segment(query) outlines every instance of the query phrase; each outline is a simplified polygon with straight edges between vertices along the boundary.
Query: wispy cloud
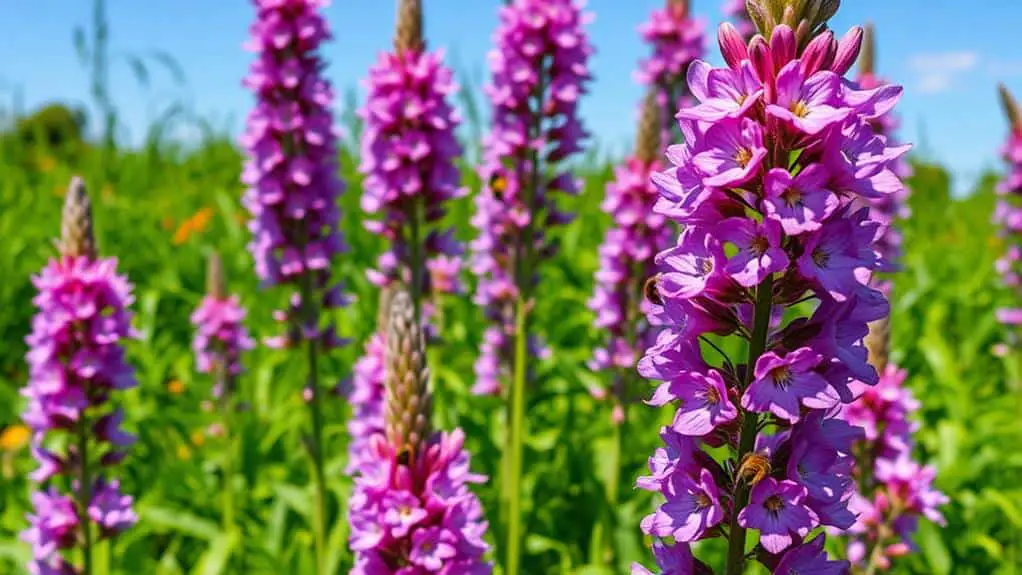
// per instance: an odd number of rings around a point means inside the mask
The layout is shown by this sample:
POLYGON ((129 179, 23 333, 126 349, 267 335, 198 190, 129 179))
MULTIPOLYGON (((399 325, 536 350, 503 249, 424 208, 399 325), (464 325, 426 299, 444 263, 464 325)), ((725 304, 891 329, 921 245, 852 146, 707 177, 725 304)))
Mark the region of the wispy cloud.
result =
POLYGON ((926 94, 933 94, 948 91, 960 76, 976 68, 979 59, 977 53, 970 51, 957 51, 955 52, 933 53, 925 53, 913 55, 909 61, 909 67, 915 74, 914 86, 918 92, 926 94))

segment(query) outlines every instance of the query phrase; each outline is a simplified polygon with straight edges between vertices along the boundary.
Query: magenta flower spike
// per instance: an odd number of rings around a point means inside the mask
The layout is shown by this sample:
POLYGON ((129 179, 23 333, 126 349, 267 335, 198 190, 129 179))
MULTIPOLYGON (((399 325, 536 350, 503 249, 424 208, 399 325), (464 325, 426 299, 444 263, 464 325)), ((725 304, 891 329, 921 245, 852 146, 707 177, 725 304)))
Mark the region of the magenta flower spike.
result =
MULTIPOLYGON (((728 538, 727 560, 717 572, 734 575, 745 572, 747 536, 756 537, 754 558, 779 574, 817 569, 845 572, 850 564, 826 559, 820 539, 804 540, 817 527, 847 529, 857 521, 849 507, 854 499, 853 446, 866 435, 838 415, 880 378, 866 356, 868 324, 890 313, 885 295, 873 287, 869 278, 885 264, 873 246, 881 228, 866 205, 869 198, 893 192, 899 183, 895 162, 905 152, 874 133, 873 122, 892 109, 901 88, 868 89, 843 78, 845 54, 858 53, 858 46, 839 44, 825 27, 838 2, 751 1, 748 9, 761 32, 745 44, 733 26, 722 25, 718 38, 727 68, 715 69, 698 61, 688 68, 697 102, 677 115, 685 142, 668 147, 669 168, 651 176, 660 194, 655 209, 683 228, 675 245, 656 256, 661 269, 651 280, 648 321, 661 329, 637 366, 640 374, 659 383, 648 404, 673 409, 673 423, 661 434, 667 446, 650 459, 650 472, 636 486, 662 494, 664 502, 641 523, 645 533, 687 543, 713 537, 728 538), (835 154, 828 150, 856 146, 857 154, 835 154), (721 338, 744 340, 745 345, 721 346, 721 338), (724 350, 745 348, 748 355, 733 358, 724 350)), ((714 573, 699 561, 673 557, 685 566, 664 569, 664 573, 714 573)))
POLYGON ((243 323, 247 312, 241 305, 237 295, 227 295, 222 263, 218 254, 214 253, 210 256, 207 277, 208 289, 200 304, 190 318, 197 331, 192 345, 196 355, 196 370, 201 373, 213 374, 216 379, 213 392, 216 399, 222 399, 234 393, 235 380, 243 371, 241 354, 255 346, 243 323))
MULTIPOLYGON (((996 190, 1000 197, 994 213, 994 222, 1000 226, 1000 235, 1004 238, 1007 245, 1005 252, 996 262, 997 270, 1000 274, 1005 285, 1017 291, 1022 284, 1022 226, 1022 205, 1017 199, 1022 196, 1022 117, 1018 104, 1006 87, 1002 83, 999 87, 1000 100, 1009 124, 1009 135, 1001 151, 1001 155, 1007 167, 1006 173, 996 190)), ((1015 326, 1022 325, 1022 307, 997 309, 997 317, 999 321, 1009 327, 1009 340, 1005 347, 1010 349, 1019 347, 1019 335, 1015 326)))
POLYGON ((461 286, 449 280, 458 276, 463 248, 453 240, 452 232, 438 227, 450 200, 464 196, 467 190, 460 185, 460 173, 454 162, 462 151, 454 133, 461 121, 450 102, 457 89, 451 70, 443 63, 443 51, 426 51, 423 37, 421 0, 402 0, 399 5, 394 50, 381 54, 369 73, 367 102, 359 114, 365 123, 361 144, 362 149, 360 171, 365 177, 361 204, 366 213, 375 218, 365 222, 365 228, 388 240, 389 246, 369 275, 371 282, 381 287, 398 280, 409 286, 418 311, 423 305, 422 297, 455 291, 461 286))
POLYGON ((349 543, 356 556, 352 575, 457 574, 489 575, 493 566, 482 558, 489 548, 483 538, 488 527, 480 502, 468 486, 486 482, 486 477, 470 472, 470 454, 464 448, 464 434, 459 428, 450 433, 430 431, 431 404, 428 369, 425 363, 425 335, 416 319, 411 298, 406 291, 397 291, 385 306, 389 313, 385 329, 383 431, 372 435, 354 473, 355 486, 350 503, 351 533, 349 543))
POLYGON ((423 41, 422 0, 403 0, 399 3, 393 52, 381 53, 366 82, 370 94, 360 114, 365 122, 360 170, 365 176, 362 206, 366 213, 377 218, 365 222, 366 228, 389 241, 388 250, 380 256, 377 268, 369 271, 370 282, 382 289, 379 328, 366 344, 366 353, 356 364, 350 397, 354 415, 348 424, 350 436, 348 471, 356 469, 366 454, 371 436, 382 430, 383 351, 389 287, 397 282, 410 287, 417 314, 428 330, 434 330, 429 321, 442 294, 459 293, 462 287, 459 281, 463 247, 453 239, 452 230, 437 227, 445 215, 448 202, 465 194, 455 162, 462 151, 454 133, 461 120, 448 101, 457 90, 451 70, 444 65, 442 51, 428 52, 423 41))
POLYGON ((644 281, 658 269, 653 256, 670 246, 671 240, 667 217, 652 211, 657 196, 656 189, 650 181, 650 176, 663 167, 657 159, 661 153, 659 110, 655 90, 649 90, 644 104, 634 155, 615 170, 615 179, 608 184, 602 208, 613 220, 599 249, 600 263, 594 277, 594 292, 588 302, 589 308, 596 313, 596 326, 607 333, 605 343, 595 349, 588 365, 594 372, 606 371, 612 374, 612 394, 603 388, 591 390, 595 396, 609 398, 614 404, 614 417, 617 422, 625 418, 625 405, 631 402, 636 393, 629 385, 634 379, 634 370, 640 351, 652 343, 652 332, 650 324, 640 321, 649 308, 643 296, 644 281))
POLYGON ((21 536, 32 546, 32 558, 28 568, 34 573, 92 575, 94 548, 97 542, 117 536, 137 521, 131 496, 123 494, 118 480, 110 477, 110 469, 123 459, 136 438, 122 430, 123 411, 113 403, 117 392, 136 386, 134 371, 125 358, 122 341, 137 336, 131 325, 132 284, 117 272, 116 258, 99 258, 93 235, 91 207, 82 179, 72 178, 63 211, 58 255, 32 281, 39 292, 33 301, 37 308, 28 342, 29 382, 21 392, 29 400, 23 419, 32 432, 32 452, 40 466, 30 477, 42 486, 32 497, 33 512, 28 515, 30 526, 21 536), (81 564, 74 564, 72 549, 80 549, 81 564), (71 486, 68 492, 61 491, 57 486, 71 486))
MULTIPOLYGON (((502 394, 506 385, 510 419, 505 440, 508 493, 520 492, 525 432, 525 396, 535 358, 547 354, 529 326, 542 261, 551 257, 556 247, 545 238, 546 230, 570 221, 570 215, 557 210, 555 194, 577 194, 580 186, 565 163, 582 150, 582 143, 588 135, 579 116, 579 104, 590 78, 588 59, 593 51, 583 30, 590 16, 583 14, 581 0, 513 0, 500 8, 494 49, 489 56, 492 78, 485 90, 492 103, 493 126, 483 143, 482 185, 472 222, 479 232, 472 244, 471 269, 479 278, 475 300, 495 324, 485 332, 475 370, 477 379, 473 391, 478 394, 502 394)), ((519 575, 523 529, 521 497, 506 498, 507 538, 505 574, 519 575)))
POLYGON ((691 101, 691 95, 686 80, 690 65, 705 54, 706 48, 705 32, 706 24, 704 19, 691 17, 690 0, 666 0, 665 8, 652 11, 648 21, 639 26, 638 30, 643 40, 651 49, 651 55, 640 62, 636 77, 639 82, 654 91, 660 109, 658 114, 661 124, 661 141, 666 142, 675 140, 679 135, 672 119, 678 108, 691 101))
POLYGON ((336 139, 331 110, 335 94, 323 73, 325 65, 317 50, 331 35, 320 11, 330 0, 252 0, 257 12, 247 47, 257 55, 242 83, 254 93, 257 103, 249 114, 241 142, 248 155, 240 178, 247 187, 243 201, 252 217, 248 225, 253 236, 250 245, 257 273, 265 286, 286 286, 292 290, 287 307, 273 315, 284 327, 284 333, 266 341, 269 346, 290 349, 306 346, 300 357, 307 358, 308 372, 304 394, 309 407, 311 431, 307 443, 316 495, 312 529, 316 547, 316 575, 325 575, 327 567, 326 519, 327 495, 323 473, 323 421, 318 367, 323 353, 346 343, 338 337, 333 324, 323 320, 330 310, 346 305, 347 299, 330 273, 334 259, 346 248, 338 228, 340 213, 337 200, 344 187, 338 175, 336 139))
MULTIPOLYGON (((510 376, 515 330, 515 302, 520 298, 528 302, 538 277, 538 263, 552 256, 554 247, 545 240, 544 230, 569 222, 571 216, 556 210, 555 193, 576 194, 580 186, 564 163, 582 150, 582 142, 588 136, 577 110, 590 78, 587 62, 592 52, 583 28, 589 19, 576 0, 514 0, 499 9, 500 23, 494 37, 495 47, 489 56, 492 77, 485 90, 492 103, 493 125, 484 142, 484 155, 481 173, 484 185, 476 200, 476 210, 472 222, 479 234, 471 245, 471 271, 480 278, 474 301, 486 309, 486 314, 496 325, 486 331, 476 369, 475 393, 488 396, 502 393, 510 376)), ((545 348, 529 333, 529 345, 532 357, 545 355, 545 348)))
POLYGON ((234 414, 237 408, 236 396, 237 380, 243 371, 241 354, 255 346, 243 324, 246 314, 237 295, 228 295, 222 262, 218 254, 214 252, 209 256, 207 276, 207 293, 191 317, 196 330, 193 346, 196 356, 196 369, 201 373, 211 374, 214 380, 213 395, 219 404, 221 421, 219 427, 225 440, 225 454, 223 468, 223 502, 222 519, 225 530, 231 533, 235 528, 234 466, 236 442, 241 441, 234 436, 234 414))

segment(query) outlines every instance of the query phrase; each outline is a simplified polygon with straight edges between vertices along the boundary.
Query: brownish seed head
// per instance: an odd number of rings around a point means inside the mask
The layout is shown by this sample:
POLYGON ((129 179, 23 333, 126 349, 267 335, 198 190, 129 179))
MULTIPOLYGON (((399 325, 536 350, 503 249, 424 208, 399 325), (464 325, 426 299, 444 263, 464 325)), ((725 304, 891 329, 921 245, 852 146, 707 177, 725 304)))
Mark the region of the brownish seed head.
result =
POLYGON ((209 254, 207 265, 207 293, 220 301, 226 297, 226 286, 225 275, 221 258, 217 251, 214 251, 209 254))
POLYGON ((388 441, 402 460, 413 461, 419 452, 419 447, 430 432, 431 398, 428 385, 429 373, 426 363, 424 335, 415 317, 414 305, 407 291, 402 289, 394 293, 390 303, 389 322, 386 333, 387 343, 385 362, 385 427, 388 441))
POLYGON ((394 42, 396 53, 401 54, 407 52, 421 52, 424 48, 423 27, 422 0, 398 0, 398 8, 396 28, 394 42))
POLYGON ((1009 90, 1003 83, 999 83, 998 88, 999 98, 1004 112, 1008 120, 1011 129, 1016 132, 1022 133, 1022 115, 1017 102, 1009 90))
POLYGON ((862 46, 860 50, 859 63, 860 73, 864 75, 872 75, 875 70, 875 32, 872 22, 867 22, 863 27, 863 35, 862 46))
POLYGON ((638 129, 636 143, 636 158, 645 164, 650 165, 660 157, 661 120, 660 115, 660 107, 657 101, 656 89, 650 88, 645 97, 638 129))
POLYGON ((754 485, 770 474, 772 470, 770 460, 768 456, 759 452, 750 452, 744 456, 738 470, 737 477, 741 479, 746 479, 750 485, 754 485))
POLYGON ((391 302, 398 286, 394 284, 390 284, 381 288, 379 296, 377 319, 377 330, 381 333, 386 333, 390 319, 390 312, 391 302))
POLYGON ((74 176, 71 181, 67 191, 62 213, 61 226, 61 236, 58 245, 61 255, 74 257, 83 256, 90 258, 95 258, 97 253, 93 228, 94 227, 90 200, 87 194, 84 182, 80 177, 74 176))
POLYGON ((882 318, 869 323, 869 331, 865 339, 865 344, 868 351, 868 358, 870 363, 875 367, 878 372, 882 372, 885 368, 889 359, 890 327, 888 318, 882 318))

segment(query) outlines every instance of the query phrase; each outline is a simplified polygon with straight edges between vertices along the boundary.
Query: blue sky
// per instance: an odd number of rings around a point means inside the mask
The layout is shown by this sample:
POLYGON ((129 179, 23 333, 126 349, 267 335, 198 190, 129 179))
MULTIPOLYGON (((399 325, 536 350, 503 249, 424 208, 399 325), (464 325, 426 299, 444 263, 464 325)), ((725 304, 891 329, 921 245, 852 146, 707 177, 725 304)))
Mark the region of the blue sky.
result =
MULTIPOLYGON (((996 81, 1002 81, 1022 96, 1022 50, 1015 41, 1022 16, 1022 3, 990 0, 846 0, 831 26, 841 33, 854 24, 872 20, 878 31, 878 69, 882 75, 907 87, 899 109, 903 120, 902 139, 924 145, 921 152, 948 165, 956 175, 956 188, 963 192, 982 169, 999 166, 996 154, 1006 129, 995 95, 996 81)), ((180 62, 188 83, 179 89, 158 69, 149 90, 140 89, 123 59, 114 61, 111 75, 115 100, 132 141, 139 141, 154 117, 172 100, 179 99, 217 126, 237 134, 251 99, 239 84, 251 57, 241 49, 253 11, 246 0, 107 0, 113 56, 164 51, 180 62)), ((24 110, 52 100, 88 104, 88 76, 78 62, 72 42, 72 28, 90 22, 91 0, 32 0, 8 5, 0 24, 0 106, 11 107, 16 93, 24 110)), ((632 139, 635 106, 642 94, 632 75, 638 60, 647 52, 635 29, 662 0, 590 0, 586 8, 597 16, 588 29, 597 52, 591 65, 596 78, 582 108, 587 124, 601 142, 620 150, 632 139)), ((336 0, 326 13, 337 38, 325 48, 329 77, 342 90, 357 86, 379 51, 390 47, 396 0, 336 0)), ((426 34, 431 47, 446 47, 449 62, 479 78, 485 78, 485 60, 500 0, 425 0, 426 34)), ((694 13, 708 20, 711 37, 721 19, 719 0, 693 0, 694 13)))

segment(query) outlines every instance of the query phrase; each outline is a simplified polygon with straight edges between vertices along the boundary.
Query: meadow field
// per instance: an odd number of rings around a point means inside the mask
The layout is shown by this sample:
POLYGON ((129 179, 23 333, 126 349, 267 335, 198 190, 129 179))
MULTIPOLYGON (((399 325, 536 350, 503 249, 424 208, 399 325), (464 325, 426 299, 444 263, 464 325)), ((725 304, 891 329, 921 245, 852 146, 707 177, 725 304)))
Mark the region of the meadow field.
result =
MULTIPOLYGON (((313 573, 311 520, 315 501, 302 441, 307 416, 302 395, 304 365, 292 354, 260 345, 245 354, 233 434, 238 449, 230 478, 237 498, 237 530, 223 528, 221 513, 227 442, 219 430, 210 377, 196 373, 190 316, 206 291, 206 259, 214 249, 223 256, 227 286, 249 310, 246 325, 256 339, 275 333, 271 312, 281 304, 282 293, 260 289, 249 249, 248 214, 241 205, 243 152, 230 135, 209 130, 198 145, 184 145, 160 136, 164 126, 154 124, 143 146, 130 147, 84 138, 66 128, 60 138, 41 137, 61 121, 38 114, 10 121, 0 141, 0 471, 0 574, 21 575, 32 551, 18 536, 26 527, 33 461, 20 415, 25 402, 18 392, 26 383, 25 342, 34 312, 32 278, 54 254, 64 195, 72 175, 82 176, 92 198, 98 248, 135 284, 134 323, 140 337, 125 344, 140 385, 120 395, 128 430, 139 437, 119 471, 125 492, 135 495, 138 524, 98 548, 94 574, 212 575, 222 573, 313 573)), ((950 175, 941 165, 913 154, 909 217, 899 222, 904 238, 900 270, 892 275, 891 360, 907 371, 907 385, 919 400, 916 458, 938 468, 935 486, 951 499, 942 509, 948 525, 920 524, 916 552, 896 561, 890 573, 1005 575, 1022 573, 1022 344, 995 317, 995 309, 1018 304, 1012 291, 1001 286, 994 264, 1004 247, 992 220, 998 174, 986 174, 965 196, 952 196, 950 175), (1011 352, 1000 358, 992 349, 1007 341, 1011 352)), ((560 249, 542 269, 535 295, 534 329, 550 345, 550 355, 537 359, 526 411, 529 422, 519 496, 524 517, 523 574, 627 574, 633 561, 650 564, 649 542, 638 523, 652 509, 653 495, 633 487, 659 440, 656 430, 666 415, 637 402, 627 407, 624 424, 615 424, 610 403, 594 399, 591 389, 607 386, 607 377, 586 367, 602 337, 589 307, 600 244, 610 221, 600 205, 619 159, 594 146, 571 164, 584 183, 581 194, 557 200, 575 220, 548 233, 560 249)), ((352 565, 346 509, 353 485, 346 471, 349 407, 345 397, 354 365, 376 327, 378 291, 365 278, 385 244, 363 228, 358 143, 363 127, 354 114, 355 91, 337 104, 336 115, 345 131, 340 150, 342 229, 349 247, 332 268, 355 301, 334 313, 339 333, 352 341, 323 357, 325 434, 329 573, 347 573, 352 565)), ((475 488, 491 521, 488 541, 499 572, 504 530, 498 487, 508 415, 501 398, 473 396, 474 364, 486 323, 480 308, 467 297, 446 297, 435 317, 441 341, 428 349, 438 429, 463 428, 474 471, 492 478, 475 488)), ((470 195, 452 201, 446 218, 460 241, 472 240, 473 197, 482 185, 475 164, 479 143, 467 140, 487 129, 473 110, 485 105, 471 86, 456 104, 467 111, 466 155, 458 164, 470 195)), ((699 544, 704 562, 725 552, 720 540, 699 544)), ((465 273, 470 294, 476 279, 465 273)))

